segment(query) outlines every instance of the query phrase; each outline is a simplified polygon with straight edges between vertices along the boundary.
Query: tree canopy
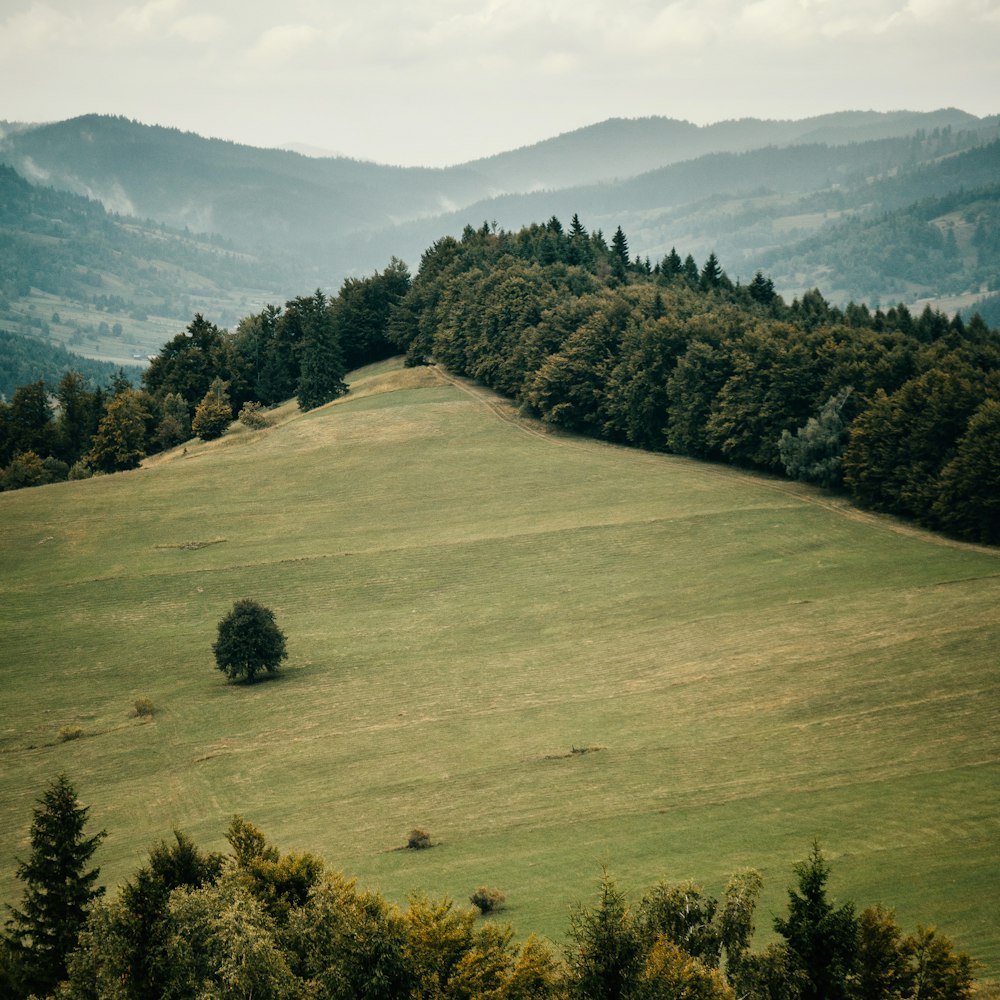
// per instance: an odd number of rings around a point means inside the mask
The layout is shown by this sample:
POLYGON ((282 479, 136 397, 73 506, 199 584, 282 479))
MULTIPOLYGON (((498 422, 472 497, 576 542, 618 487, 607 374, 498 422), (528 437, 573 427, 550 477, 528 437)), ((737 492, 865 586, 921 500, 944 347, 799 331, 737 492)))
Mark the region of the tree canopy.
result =
POLYGON ((218 623, 218 637, 213 647, 217 668, 233 680, 244 680, 251 684, 261 672, 274 673, 287 656, 285 636, 277 626, 273 612, 253 599, 245 598, 235 602, 233 609, 218 623))

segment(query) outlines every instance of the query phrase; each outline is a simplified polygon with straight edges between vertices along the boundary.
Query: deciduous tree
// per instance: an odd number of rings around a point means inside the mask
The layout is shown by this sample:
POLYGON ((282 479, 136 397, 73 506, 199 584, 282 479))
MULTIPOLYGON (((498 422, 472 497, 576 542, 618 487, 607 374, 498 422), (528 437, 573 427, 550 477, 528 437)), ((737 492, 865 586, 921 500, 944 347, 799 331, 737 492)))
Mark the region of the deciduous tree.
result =
POLYGON ((281 662, 287 658, 285 636, 277 626, 273 612, 252 599, 237 600, 231 610, 218 624, 218 639, 213 646, 217 667, 231 679, 252 682, 260 672, 275 673, 281 662))

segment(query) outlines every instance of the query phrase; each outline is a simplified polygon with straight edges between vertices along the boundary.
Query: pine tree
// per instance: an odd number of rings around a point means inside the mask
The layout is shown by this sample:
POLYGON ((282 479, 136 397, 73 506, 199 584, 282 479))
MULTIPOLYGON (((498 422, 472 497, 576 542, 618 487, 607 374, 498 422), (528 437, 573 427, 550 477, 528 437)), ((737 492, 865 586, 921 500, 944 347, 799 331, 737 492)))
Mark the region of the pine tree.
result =
POLYGON ((797 887, 788 889, 788 916, 774 919, 774 928, 785 940, 794 962, 805 976, 801 992, 802 1000, 843 1000, 848 994, 848 980, 857 959, 857 920, 850 902, 836 909, 826 897, 826 884, 831 870, 815 842, 808 859, 796 865, 797 887))
POLYGON ((700 282, 702 289, 707 290, 718 288, 721 284, 722 274, 721 266, 715 253, 711 252, 704 265, 700 275, 700 282))
MULTIPOLYGON (((296 392, 300 410, 307 411, 325 404, 342 395, 347 387, 344 378, 346 371, 336 326, 323 293, 318 289, 311 298, 295 300, 302 313, 302 336, 300 371, 296 392)), ((295 307, 294 303, 288 303, 289 310, 295 307)))
POLYGON ((89 809, 81 805, 66 774, 56 778, 42 796, 35 811, 30 836, 31 854, 27 862, 19 862, 16 875, 26 885, 21 908, 13 910, 7 925, 7 940, 24 995, 46 995, 66 974, 66 958, 75 947, 92 901, 104 893, 103 887, 95 887, 100 868, 86 869, 89 861, 106 834, 102 831, 87 838, 83 833, 89 809))
POLYGON ((627 239, 619 225, 612 239, 611 250, 611 265, 613 275, 620 280, 624 280, 627 271, 629 267, 629 249, 627 239))

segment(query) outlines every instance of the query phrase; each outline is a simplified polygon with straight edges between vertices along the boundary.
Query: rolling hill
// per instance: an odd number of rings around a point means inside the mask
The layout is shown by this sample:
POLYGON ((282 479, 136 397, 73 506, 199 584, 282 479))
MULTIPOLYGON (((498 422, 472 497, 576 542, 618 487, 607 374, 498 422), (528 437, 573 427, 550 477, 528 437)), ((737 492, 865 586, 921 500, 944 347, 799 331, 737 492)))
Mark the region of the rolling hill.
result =
POLYGON ((241 812, 285 850, 311 850, 396 899, 418 890, 465 899, 477 884, 502 886, 516 930, 563 936, 570 902, 590 896, 604 864, 633 892, 657 880, 694 878, 717 894, 733 869, 756 864, 765 876, 761 938, 782 904, 791 866, 818 836, 833 867, 831 890, 839 900, 895 905, 901 924, 935 923, 983 962, 987 976, 1000 974, 995 793, 1000 745, 995 662, 1000 571, 997 553, 956 544, 851 509, 804 486, 550 433, 489 394, 428 368, 404 369, 394 361, 354 374, 349 395, 307 415, 286 406, 276 426, 170 452, 134 472, 0 495, 5 696, 0 716, 0 897, 16 899, 13 858, 23 853, 34 797, 54 774, 65 769, 108 838, 96 859, 112 887, 131 873, 154 842, 181 828, 206 848, 220 848, 230 815, 241 812), (278 679, 249 687, 228 686, 214 668, 210 649, 218 620, 244 595, 272 606, 288 639, 290 661, 278 679), (422 853, 396 850, 413 826, 427 827, 438 846, 422 853), (133 716, 138 697, 153 700, 153 719, 133 716), (82 729, 81 738, 61 741, 62 727, 82 729))
MULTIPOLYGON (((557 214, 565 223, 577 212, 589 229, 624 227, 633 253, 659 259, 673 246, 703 258, 713 249, 733 276, 747 280, 783 247, 793 260, 774 277, 785 295, 816 285, 837 290, 839 297, 871 292, 795 251, 795 242, 847 217, 869 218, 905 207, 898 198, 940 197, 982 184, 980 162, 959 154, 981 149, 1000 137, 1000 121, 946 109, 931 113, 846 112, 798 121, 739 120, 701 127, 667 118, 614 119, 496 156, 444 169, 392 167, 340 158, 310 158, 289 151, 257 149, 118 118, 93 115, 47 125, 8 129, 0 142, 0 158, 28 180, 97 199, 109 210, 225 238, 248 254, 293 262, 303 287, 335 288, 346 275, 371 272, 396 255, 416 269, 420 254, 434 239, 494 220, 510 230, 557 214)), ((881 293, 933 297, 943 293, 931 282, 914 287, 889 280, 881 293)))

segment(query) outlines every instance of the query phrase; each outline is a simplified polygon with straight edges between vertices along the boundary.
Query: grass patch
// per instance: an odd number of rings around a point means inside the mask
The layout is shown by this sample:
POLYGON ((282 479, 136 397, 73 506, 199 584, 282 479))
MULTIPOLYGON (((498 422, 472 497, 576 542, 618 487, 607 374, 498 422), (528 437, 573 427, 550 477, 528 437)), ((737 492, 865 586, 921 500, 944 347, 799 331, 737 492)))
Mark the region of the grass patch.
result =
POLYGON ((221 850, 231 814, 244 814, 284 850, 311 850, 399 902, 420 890, 467 900, 471 885, 503 886, 517 931, 563 936, 571 903, 591 897, 605 863, 624 888, 638 891, 658 880, 694 878, 718 895, 730 871, 749 864, 764 869, 761 940, 814 836, 832 863, 831 893, 864 906, 879 900, 895 905, 903 926, 934 922, 998 975, 1000 950, 997 788, 1000 784, 1000 701, 995 657, 1000 627, 1000 557, 905 531, 888 519, 852 517, 813 490, 726 469, 559 436, 530 434, 424 369, 367 370, 335 404, 303 415, 289 408, 268 433, 203 444, 136 472, 0 495, 1 599, 6 672, 0 723, 0 900, 18 901, 14 858, 23 855, 35 797, 63 769, 108 837, 95 860, 112 888, 131 875, 151 846, 177 827, 206 849, 221 850), (271 606, 288 638, 289 661, 273 684, 230 687, 216 669, 211 649, 219 619, 244 595, 271 606), (122 708, 138 692, 169 709, 152 725, 122 725, 122 708), (395 850, 416 818, 435 834, 432 851, 395 850), (66 718, 79 719, 90 736, 67 747, 51 739, 66 718))

